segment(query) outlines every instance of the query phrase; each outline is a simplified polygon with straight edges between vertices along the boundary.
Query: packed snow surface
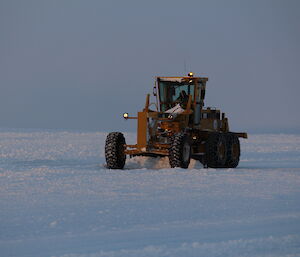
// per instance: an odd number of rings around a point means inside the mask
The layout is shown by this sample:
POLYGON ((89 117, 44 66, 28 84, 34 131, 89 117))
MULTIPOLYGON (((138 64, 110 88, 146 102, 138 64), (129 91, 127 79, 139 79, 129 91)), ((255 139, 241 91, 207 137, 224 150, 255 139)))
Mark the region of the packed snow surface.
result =
MULTIPOLYGON (((20 256, 103 257, 158 257, 219 256, 238 257, 242 256, 273 257, 289 257, 300 256, 300 135, 273 134, 259 135, 250 135, 248 140, 241 140, 242 156, 238 169, 204 169, 199 162, 192 161, 189 169, 170 169, 167 158, 138 158, 128 159, 124 170, 109 170, 105 168, 104 145, 107 132, 88 133, 65 131, 36 131, 0 130, 0 257, 20 256)), ((126 141, 132 144, 135 140, 135 134, 125 133, 126 141)))

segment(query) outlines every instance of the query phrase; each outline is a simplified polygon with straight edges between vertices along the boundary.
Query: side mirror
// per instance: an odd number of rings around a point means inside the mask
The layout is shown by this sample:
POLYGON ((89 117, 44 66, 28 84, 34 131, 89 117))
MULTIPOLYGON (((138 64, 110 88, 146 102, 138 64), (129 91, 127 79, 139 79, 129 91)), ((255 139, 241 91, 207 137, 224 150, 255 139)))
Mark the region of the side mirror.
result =
POLYGON ((153 95, 156 96, 157 96, 157 90, 155 85, 153 88, 153 95))

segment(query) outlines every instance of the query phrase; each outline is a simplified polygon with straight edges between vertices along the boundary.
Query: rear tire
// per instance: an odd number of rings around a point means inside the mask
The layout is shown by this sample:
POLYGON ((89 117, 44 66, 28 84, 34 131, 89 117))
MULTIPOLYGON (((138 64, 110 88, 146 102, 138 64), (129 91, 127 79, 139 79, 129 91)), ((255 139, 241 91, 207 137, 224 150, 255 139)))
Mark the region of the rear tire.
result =
POLYGON ((227 157, 226 140, 224 135, 220 133, 214 133, 210 134, 206 142, 205 151, 205 160, 207 167, 216 168, 223 168, 227 159, 227 157))
POLYGON ((119 132, 113 132, 109 133, 106 139, 105 148, 105 155, 107 166, 107 168, 112 169, 123 169, 124 166, 126 161, 126 156, 124 152, 126 142, 123 134, 119 132))
POLYGON ((172 140, 172 144, 169 150, 169 162, 171 167, 173 168, 177 167, 184 168, 188 168, 190 162, 191 154, 191 144, 190 139, 188 135, 184 133, 179 133, 174 135, 172 140))
POLYGON ((240 157, 240 144, 238 136, 234 135, 236 134, 228 134, 227 137, 227 158, 225 166, 228 168, 235 168, 238 166, 240 157))

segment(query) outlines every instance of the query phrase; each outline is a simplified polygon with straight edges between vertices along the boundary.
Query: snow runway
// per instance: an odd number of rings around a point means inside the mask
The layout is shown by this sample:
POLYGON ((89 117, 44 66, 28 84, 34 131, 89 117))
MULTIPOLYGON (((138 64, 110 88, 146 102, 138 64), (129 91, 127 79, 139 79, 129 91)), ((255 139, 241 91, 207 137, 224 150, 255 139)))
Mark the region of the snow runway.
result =
MULTIPOLYGON (((193 161, 188 170, 170 168, 167 159, 135 158, 128 160, 124 171, 104 169, 104 144, 106 133, 84 133, 65 131, 2 131, 0 133, 0 256, 62 256, 66 257, 131 256, 264 256, 300 256, 300 135, 271 134, 267 135, 250 135, 250 139, 241 141, 242 156, 238 169, 203 169, 200 163, 193 161)), ((134 142, 134 134, 127 133, 125 137, 129 143, 134 142)))

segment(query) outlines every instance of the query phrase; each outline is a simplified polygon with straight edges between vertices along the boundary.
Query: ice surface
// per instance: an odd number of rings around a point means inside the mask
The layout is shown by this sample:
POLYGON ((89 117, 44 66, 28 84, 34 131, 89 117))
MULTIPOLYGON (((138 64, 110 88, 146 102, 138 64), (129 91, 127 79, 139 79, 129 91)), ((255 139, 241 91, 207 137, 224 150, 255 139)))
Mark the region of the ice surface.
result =
MULTIPOLYGON (((2 131, 0 133, 0 256, 27 256, 102 257, 137 256, 141 257, 182 256, 262 256, 300 256, 300 135, 273 134, 269 135, 250 135, 249 140, 241 140, 242 155, 240 165, 237 169, 203 169, 199 162, 192 161, 188 170, 170 168, 167 158, 133 158, 128 160, 124 170, 109 170, 105 168, 104 143, 107 132, 85 133, 66 131, 2 131)), ((134 143, 135 135, 127 132, 125 136, 128 143, 134 143)))

